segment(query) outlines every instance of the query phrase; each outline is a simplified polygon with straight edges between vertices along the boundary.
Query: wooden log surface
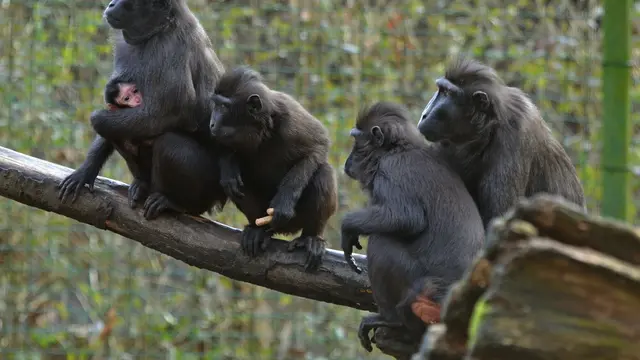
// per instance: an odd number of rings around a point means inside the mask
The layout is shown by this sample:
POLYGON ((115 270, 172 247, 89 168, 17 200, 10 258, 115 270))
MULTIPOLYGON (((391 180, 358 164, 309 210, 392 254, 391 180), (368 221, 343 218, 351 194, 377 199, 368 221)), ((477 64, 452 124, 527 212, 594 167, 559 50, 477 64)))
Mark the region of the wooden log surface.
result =
MULTIPOLYGON (((429 327, 421 349, 414 359, 448 360, 461 359, 621 359, 640 360, 640 236, 637 230, 620 223, 586 215, 579 209, 552 196, 539 195, 521 202, 509 215, 495 221, 488 236, 486 249, 480 254, 465 275, 452 289, 444 306, 443 323, 429 327)), ((61 203, 57 198, 58 184, 70 169, 0 147, 0 195, 43 210, 57 213, 97 227, 117 233, 192 265, 236 279, 297 296, 368 310, 375 310, 366 273, 366 258, 357 254, 356 260, 365 270, 361 275, 353 272, 343 259, 342 252, 328 249, 319 272, 304 272, 304 252, 286 252, 287 242, 275 239, 267 253, 252 260, 239 251, 239 230, 200 217, 165 215, 156 220, 146 222, 139 209, 130 209, 126 201, 127 184, 99 177, 93 194, 85 189, 74 203, 61 203)), ((394 334, 376 334, 379 348, 388 353, 403 353, 402 342, 393 341, 394 334)))
POLYGON ((574 205, 554 196, 541 194, 520 202, 506 217, 494 220, 487 238, 487 245, 461 280, 452 287, 443 309, 443 323, 428 329, 419 352, 413 356, 413 360, 512 359, 640 359, 640 237, 636 229, 619 222, 588 215, 574 205))
POLYGON ((640 268, 590 249, 572 247, 544 238, 535 238, 519 245, 516 249, 507 254, 494 266, 492 284, 477 302, 471 323, 467 356, 474 359, 558 359, 569 360, 624 359, 640 359, 640 268))
POLYGON ((548 237, 564 244, 587 247, 635 265, 640 265, 640 236, 638 230, 621 222, 588 215, 584 213, 574 205, 561 200, 560 198, 546 195, 541 195, 522 201, 507 221, 519 220, 527 222, 535 227, 540 236, 548 237))
POLYGON ((83 190, 75 202, 62 203, 57 199, 58 183, 73 170, 68 168, 0 147, 0 196, 34 207, 59 214, 96 227, 114 232, 191 265, 218 273, 233 279, 250 283, 293 295, 375 312, 376 307, 372 297, 366 270, 366 256, 358 254, 354 256, 358 265, 365 270, 359 275, 347 265, 342 252, 328 249, 325 254, 323 263, 317 272, 304 272, 305 254, 301 251, 287 252, 287 241, 274 239, 266 253, 253 259, 242 254, 240 250, 240 230, 200 217, 166 214, 152 221, 145 220, 140 209, 131 209, 127 204, 127 184, 101 177, 96 180, 94 192, 83 190))

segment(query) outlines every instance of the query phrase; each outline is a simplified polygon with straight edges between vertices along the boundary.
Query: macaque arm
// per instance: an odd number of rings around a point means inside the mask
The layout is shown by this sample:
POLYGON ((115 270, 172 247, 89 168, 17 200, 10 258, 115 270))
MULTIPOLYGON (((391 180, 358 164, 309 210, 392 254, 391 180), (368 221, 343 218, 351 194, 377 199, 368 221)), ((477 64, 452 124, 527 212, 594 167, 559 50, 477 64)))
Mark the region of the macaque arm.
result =
POLYGON ((524 156, 519 149, 514 149, 507 147, 501 147, 499 151, 494 152, 494 157, 491 164, 485 171, 479 185, 479 204, 484 204, 479 206, 485 227, 486 228, 491 220, 496 217, 504 215, 510 208, 514 206, 520 197, 525 195, 525 190, 528 182, 530 171, 530 163, 527 156, 524 156))
POLYGON ((309 183, 311 178, 319 167, 318 160, 314 157, 307 157, 297 162, 288 172, 279 184, 278 190, 271 202, 271 207, 276 208, 283 208, 294 209, 301 196, 302 193, 309 183))
POLYGON ((88 151, 87 156, 81 167, 91 174, 91 178, 95 179, 108 159, 113 153, 115 149, 113 145, 100 136, 96 136, 90 147, 88 151))
POLYGON ((235 154, 229 151, 224 151, 220 156, 219 161, 220 179, 220 183, 227 195, 233 198, 240 198, 244 196, 242 189, 244 185, 242 180, 241 171, 235 154))
POLYGON ((343 229, 349 232, 356 233, 360 235, 369 235, 375 233, 380 233, 404 235, 414 235, 424 230, 427 226, 426 215, 423 208, 417 200, 403 195, 405 192, 383 176, 377 176, 374 182, 373 198, 372 205, 356 211, 347 214, 343 220, 343 229))
MULTIPOLYGON (((186 60, 184 60, 185 67, 172 69, 171 73, 164 76, 165 81, 161 84, 150 84, 145 94, 145 99, 141 105, 133 108, 124 108, 119 111, 99 110, 93 112, 91 116, 91 123, 95 131, 102 136, 112 141, 135 138, 149 138, 158 136, 168 131, 185 127, 184 121, 191 121, 193 110, 197 103, 195 88, 192 80, 191 71, 186 60)), ((183 62, 175 60, 176 65, 183 62)))

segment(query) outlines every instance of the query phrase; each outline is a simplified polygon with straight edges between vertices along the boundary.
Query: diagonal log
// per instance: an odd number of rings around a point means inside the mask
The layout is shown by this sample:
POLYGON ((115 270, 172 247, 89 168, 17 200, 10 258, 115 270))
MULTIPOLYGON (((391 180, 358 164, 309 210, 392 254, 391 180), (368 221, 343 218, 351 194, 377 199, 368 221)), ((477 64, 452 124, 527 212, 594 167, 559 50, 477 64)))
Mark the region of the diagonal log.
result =
POLYGON ((366 271, 366 256, 355 255, 356 262, 365 270, 360 274, 354 273, 343 259, 343 253, 330 249, 326 251, 323 263, 317 272, 309 273, 304 270, 305 254, 301 252, 287 252, 287 241, 274 239, 267 253, 253 259, 242 254, 240 250, 240 230, 199 217, 166 215, 151 221, 145 220, 140 209, 131 209, 127 203, 127 184, 98 176, 93 193, 83 190, 74 203, 61 203, 57 197, 58 185, 63 178, 70 173, 71 169, 0 147, 0 195, 27 205, 62 215, 96 227, 114 232, 193 266, 215 272, 232 279, 250 283, 293 295, 364 310, 376 311, 376 307, 373 300, 366 271))

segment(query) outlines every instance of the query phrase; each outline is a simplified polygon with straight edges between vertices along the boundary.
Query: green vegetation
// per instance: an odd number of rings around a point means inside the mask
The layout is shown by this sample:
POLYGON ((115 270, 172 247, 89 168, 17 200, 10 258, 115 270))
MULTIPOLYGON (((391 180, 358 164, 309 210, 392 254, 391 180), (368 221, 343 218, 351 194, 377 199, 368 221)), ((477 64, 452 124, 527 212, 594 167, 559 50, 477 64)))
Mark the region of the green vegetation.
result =
MULTIPOLYGON (((448 57, 463 52, 496 67, 505 80, 532 95, 557 138, 561 139, 575 162, 584 185, 590 211, 597 214, 600 204, 602 100, 601 79, 602 31, 594 20, 599 1, 582 0, 444 1, 401 0, 380 2, 311 0, 278 2, 187 0, 213 40, 217 53, 228 67, 247 63, 264 73, 271 87, 294 94, 312 113, 325 122, 333 136, 332 160, 340 180, 341 212, 360 205, 364 199, 357 184, 346 179, 341 169, 351 143, 347 135, 358 109, 366 103, 385 98, 407 104, 417 119, 435 88, 433 81, 442 73, 448 57)), ((300 299, 230 280, 188 266, 121 237, 0 198, 0 358, 7 359, 366 359, 387 359, 377 350, 370 355, 360 348, 355 332, 362 314, 356 310, 300 299)), ((101 92, 113 65, 107 27, 100 18, 104 3, 75 0, 0 0, 0 145, 75 168, 82 162, 93 135, 87 120, 91 111, 104 106, 101 92)), ((640 123, 640 74, 636 66, 631 91, 632 125, 636 131, 640 123)), ((100 175, 124 181, 131 181, 123 161, 115 155, 100 175)), ((640 55, 640 12, 637 5, 632 16, 634 31, 632 60, 637 66, 640 55)), ((214 219, 240 228, 245 219, 230 206, 214 219)), ((339 213, 325 233, 331 247, 338 247, 339 213)), ((632 145, 631 165, 640 164, 640 147, 632 145)), ((632 178, 632 191, 637 202, 640 183, 632 178)))

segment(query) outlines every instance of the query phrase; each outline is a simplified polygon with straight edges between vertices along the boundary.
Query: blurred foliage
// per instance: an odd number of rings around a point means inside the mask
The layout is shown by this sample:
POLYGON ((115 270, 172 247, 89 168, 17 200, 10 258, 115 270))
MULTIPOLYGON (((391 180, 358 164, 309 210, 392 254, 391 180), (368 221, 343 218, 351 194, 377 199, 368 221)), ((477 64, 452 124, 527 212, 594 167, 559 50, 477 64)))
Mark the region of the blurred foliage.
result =
MULTIPOLYGON (((340 180, 340 212, 360 206, 364 198, 358 186, 340 171, 351 144, 347 133, 360 106, 383 98, 407 104, 417 119, 449 57, 464 52, 497 68, 506 81, 529 92, 574 160, 587 192, 589 210, 597 213, 600 197, 601 55, 600 2, 588 0, 375 0, 279 0, 274 2, 189 0, 190 6, 202 22, 227 68, 246 63, 263 72, 271 87, 294 94, 314 114, 327 125, 334 137, 331 158, 340 180)), ((58 216, 0 199, 0 358, 13 359, 202 359, 387 359, 377 350, 370 355, 361 349, 355 334, 362 313, 356 310, 292 297, 195 269, 121 237, 58 216)), ((100 18, 105 3, 74 0, 0 0, 0 143, 13 149, 75 168, 83 160, 93 135, 87 121, 91 110, 102 107, 102 90, 113 65, 107 27, 100 18)), ((634 57, 633 128, 640 131, 639 5, 634 12, 634 57)), ((130 182, 123 160, 114 155, 101 175, 130 182)), ((245 219, 230 206, 214 218, 240 228, 245 219)), ((338 246, 339 213, 325 232, 331 246, 338 246)), ((634 137, 633 165, 640 164, 640 150, 634 137)), ((640 191, 638 181, 634 182, 634 194, 640 191)))

